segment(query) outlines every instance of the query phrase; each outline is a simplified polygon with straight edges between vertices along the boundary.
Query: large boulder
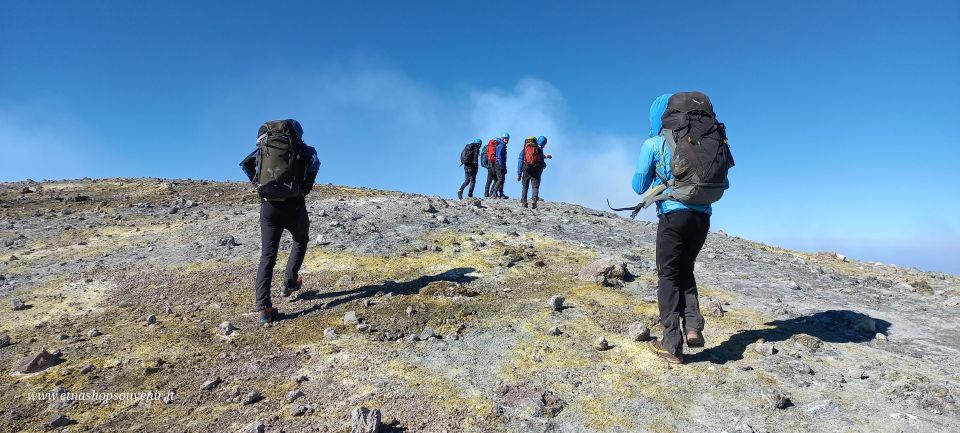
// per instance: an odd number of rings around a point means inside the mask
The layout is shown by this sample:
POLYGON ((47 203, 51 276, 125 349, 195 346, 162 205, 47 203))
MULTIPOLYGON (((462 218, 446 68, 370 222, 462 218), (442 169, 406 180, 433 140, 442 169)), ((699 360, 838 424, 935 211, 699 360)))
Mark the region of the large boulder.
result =
POLYGON ((44 348, 37 353, 21 359, 17 364, 14 371, 26 374, 41 371, 60 363, 61 361, 59 356, 48 352, 46 348, 44 348))
POLYGON ((596 260, 590 263, 578 273, 578 278, 585 281, 590 281, 607 286, 622 286, 631 276, 624 260, 614 257, 608 257, 596 260))

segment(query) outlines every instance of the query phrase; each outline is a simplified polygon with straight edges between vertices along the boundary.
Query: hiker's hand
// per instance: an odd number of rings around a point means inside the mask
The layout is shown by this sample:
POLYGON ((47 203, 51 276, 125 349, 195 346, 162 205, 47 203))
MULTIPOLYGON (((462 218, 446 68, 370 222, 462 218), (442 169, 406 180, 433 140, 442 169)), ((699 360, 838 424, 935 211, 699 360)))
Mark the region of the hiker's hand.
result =
POLYGON ((548 154, 544 156, 546 157, 544 158, 548 159, 552 159, 552 155, 550 154, 548 154))
POLYGON ((521 181, 521 176, 517 176, 517 180, 518 182, 521 181))

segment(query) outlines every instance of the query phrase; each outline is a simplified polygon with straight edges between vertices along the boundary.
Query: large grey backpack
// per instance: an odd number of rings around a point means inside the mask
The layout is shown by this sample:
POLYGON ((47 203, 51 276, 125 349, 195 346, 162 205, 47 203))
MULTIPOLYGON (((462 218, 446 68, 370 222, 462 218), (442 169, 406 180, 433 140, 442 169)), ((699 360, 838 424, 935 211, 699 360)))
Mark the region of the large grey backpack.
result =
POLYGON ((668 180, 658 171, 654 171, 662 183, 645 196, 643 202, 633 207, 612 210, 634 210, 630 217, 635 217, 640 210, 654 203, 665 200, 673 200, 692 205, 708 205, 720 200, 724 192, 728 171, 735 164, 729 147, 724 124, 718 121, 710 100, 705 94, 698 92, 680 92, 669 97, 667 108, 662 117, 662 135, 671 155, 670 164, 672 175, 668 180))
POLYGON ((301 186, 303 179, 305 168, 304 154, 305 146, 302 140, 302 128, 298 122, 292 119, 267 121, 259 128, 257 142, 258 151, 255 179, 259 195, 266 199, 281 199, 294 197, 302 195, 301 186))
POLYGON ((662 118, 663 129, 661 133, 670 151, 672 177, 665 180, 658 171, 658 176, 667 187, 664 191, 644 201, 648 203, 670 199, 693 205, 708 205, 720 200, 724 192, 728 171, 734 164, 727 138, 724 124, 718 121, 709 98, 705 94, 698 92, 681 92, 671 96, 662 118))

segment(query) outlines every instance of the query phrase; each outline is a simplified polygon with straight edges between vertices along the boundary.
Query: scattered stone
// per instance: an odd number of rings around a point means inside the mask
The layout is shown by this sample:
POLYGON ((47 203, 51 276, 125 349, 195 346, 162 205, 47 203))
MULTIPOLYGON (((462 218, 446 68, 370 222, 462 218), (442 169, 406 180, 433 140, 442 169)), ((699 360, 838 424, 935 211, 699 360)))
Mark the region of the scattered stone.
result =
POLYGON ((623 286, 625 280, 629 279, 630 275, 626 266, 626 262, 617 258, 610 257, 600 259, 590 263, 578 273, 578 278, 582 280, 596 282, 605 286, 623 286))
POLYGON ((412 316, 415 312, 415 309, 412 307, 414 306, 408 306, 406 309, 406 313, 408 316, 412 316))
POLYGON ((723 317, 725 312, 726 312, 723 308, 723 303, 716 299, 707 296, 704 300, 704 304, 709 315, 716 317, 723 317))
POLYGON ((830 413, 838 409, 838 405, 834 401, 827 399, 810 402, 800 407, 803 411, 814 416, 818 416, 830 413))
POLYGON ((436 218, 437 221, 442 224, 445 224, 449 223, 449 219, 444 215, 437 215, 436 218))
POLYGON ((233 335, 233 334, 236 329, 232 323, 228 321, 225 321, 220 324, 218 328, 223 336, 229 336, 233 335))
POLYGON ((21 359, 17 364, 15 371, 21 373, 28 374, 44 370, 60 363, 61 361, 58 354, 51 353, 45 347, 39 352, 21 359))
POLYGON ((11 339, 9 335, 4 334, 0 334, 0 348, 2 348, 10 345, 11 341, 11 339))
POLYGON ((218 242, 219 246, 224 246, 231 247, 238 246, 240 245, 232 235, 220 238, 218 242))
POLYGON ((803 289, 801 285, 795 281, 793 280, 789 280, 786 285, 787 285, 788 289, 793 290, 801 290, 803 289))
POLYGON ((784 409, 788 407, 789 399, 780 391, 772 387, 761 387, 760 392, 768 407, 779 409, 784 409))
POLYGON ((220 384, 222 383, 222 379, 220 377, 216 377, 214 378, 206 381, 202 383, 201 389, 205 391, 210 391, 214 389, 220 384))
POLYGON ((548 305, 552 310, 557 311, 562 311, 564 306, 565 298, 560 295, 553 295, 549 300, 548 305))
POLYGON ((555 336, 561 335, 562 331, 557 326, 553 326, 547 331, 548 335, 555 336))
POLYGON ((34 193, 38 190, 36 188, 32 187, 24 187, 21 189, 21 193, 26 194, 30 193, 34 193))
POLYGON ((345 313, 342 320, 345 325, 356 325, 360 322, 357 316, 355 311, 352 310, 345 313))
POLYGON ((326 328, 324 331, 324 338, 327 340, 335 340, 338 336, 334 328, 326 328))
POLYGON ((848 257, 842 254, 838 253, 836 253, 835 256, 836 260, 843 262, 848 262, 848 257))
POLYGON ((308 408, 306 406, 302 405, 291 405, 290 408, 290 412, 291 416, 296 417, 302 416, 306 414, 308 412, 308 408))
POLYGON ((545 267, 546 265, 546 264, 543 260, 537 259, 539 260, 534 261, 533 265, 536 267, 545 267))
POLYGON ((628 330, 628 334, 630 338, 634 341, 644 341, 649 340, 650 336, 650 330, 645 324, 638 322, 634 322, 629 325, 628 330))
POLYGON ((337 287, 341 288, 345 288, 347 289, 352 288, 354 284, 354 280, 352 276, 348 275, 343 275, 338 279, 336 283, 337 287))
POLYGON ((80 368, 79 371, 82 374, 86 374, 92 372, 97 368, 91 364, 86 364, 80 368))
POLYGON ((52 416, 44 425, 49 428, 54 428, 65 427, 76 423, 76 421, 72 419, 61 413, 57 413, 52 416))
POLYGON ((259 390, 253 390, 244 395, 241 401, 242 405, 247 405, 256 403, 262 400, 263 396, 259 390))
POLYGON ((876 333, 875 338, 875 339, 879 341, 885 342, 889 339, 888 338, 885 334, 881 333, 876 333))
POLYGON ((102 335, 101 331, 94 327, 95 328, 90 329, 87 334, 88 337, 93 338, 102 335))
POLYGON ((176 206, 172 206, 168 211, 169 214, 175 214, 179 212, 179 208, 176 206))
POLYGON ((258 420, 248 425, 243 431, 243 433, 265 433, 265 425, 263 420, 258 420))
POLYGON ((605 351, 610 349, 611 347, 607 340, 603 337, 601 337, 596 340, 594 344, 594 348, 599 351, 605 351))
POLYGON ((22 299, 18 298, 12 300, 11 304, 11 308, 14 312, 15 311, 23 310, 27 308, 27 305, 22 299))
POLYGON ((286 397, 288 403, 292 403, 298 399, 299 398, 305 396, 305 395, 301 390, 297 389, 289 392, 286 397))
POLYGON ((431 338, 435 338, 438 336, 432 328, 428 326, 424 328, 422 332, 419 335, 420 340, 427 340, 431 338))
POLYGON ((309 380, 308 376, 301 374, 302 375, 298 375, 293 378, 294 382, 298 384, 301 384, 308 381, 309 380))
POLYGON ((371 330, 371 325, 367 324, 357 324, 356 327, 357 331, 362 332, 370 332, 371 330))
POLYGON ((514 384, 503 384, 497 387, 494 391, 501 405, 506 407, 515 408, 523 408, 529 410, 536 416, 555 417, 564 409, 565 403, 551 391, 545 389, 541 386, 528 382, 522 382, 514 384))
POLYGON ((326 237, 322 235, 318 235, 316 240, 316 244, 322 246, 329 245, 331 242, 326 237))
POLYGON ((765 342, 762 338, 754 344, 754 348, 756 352, 764 356, 772 356, 778 352, 773 343, 765 342))
POLYGON ((371 410, 365 407, 361 406, 353 409, 351 415, 353 427, 351 433, 378 433, 381 428, 381 413, 379 409, 375 409, 371 410))

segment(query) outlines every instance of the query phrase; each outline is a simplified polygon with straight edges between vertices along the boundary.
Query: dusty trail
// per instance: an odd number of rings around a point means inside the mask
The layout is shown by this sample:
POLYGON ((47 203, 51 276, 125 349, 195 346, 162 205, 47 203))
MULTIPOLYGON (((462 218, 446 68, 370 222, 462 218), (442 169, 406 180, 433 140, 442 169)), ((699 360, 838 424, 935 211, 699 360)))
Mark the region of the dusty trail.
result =
POLYGON ((73 421, 68 431, 240 431, 260 420, 268 431, 350 431, 350 410, 359 405, 380 409, 392 432, 631 432, 642 431, 709 432, 927 432, 960 431, 960 327, 960 281, 957 277, 789 251, 712 232, 697 266, 707 325, 707 347, 689 354, 687 365, 669 370, 627 333, 631 322, 645 323, 657 335, 653 261, 655 226, 576 206, 547 202, 537 211, 520 208, 515 201, 458 201, 350 187, 320 186, 309 199, 312 241, 303 272, 307 285, 295 302, 277 301, 285 317, 276 327, 256 328, 252 287, 259 248, 256 201, 245 184, 144 178, 0 184, 0 339, 7 334, 11 344, 0 348, 0 431, 40 431, 58 413, 73 421), (166 399, 151 401, 30 401, 29 394, 50 392, 57 388, 70 392, 161 392, 166 399), (578 279, 576 274, 590 262, 607 256, 622 260, 636 277, 619 287, 578 279), (33 374, 12 374, 18 361, 44 347, 61 352, 62 363, 33 374), (547 304, 551 295, 564 295, 567 308, 554 312, 547 304), (226 337, 219 327, 225 321, 238 329, 226 337), (593 346, 601 336, 613 346, 601 351, 593 346), (260 392, 260 399, 244 405, 250 392, 260 392), (26 309, 11 309, 14 299, 23 299, 26 309))

